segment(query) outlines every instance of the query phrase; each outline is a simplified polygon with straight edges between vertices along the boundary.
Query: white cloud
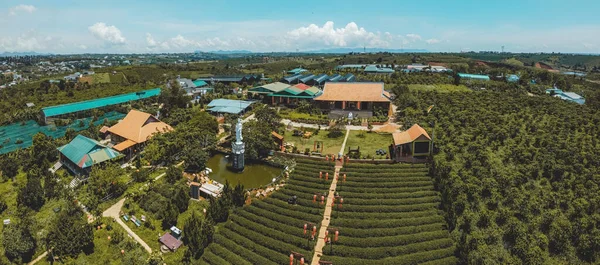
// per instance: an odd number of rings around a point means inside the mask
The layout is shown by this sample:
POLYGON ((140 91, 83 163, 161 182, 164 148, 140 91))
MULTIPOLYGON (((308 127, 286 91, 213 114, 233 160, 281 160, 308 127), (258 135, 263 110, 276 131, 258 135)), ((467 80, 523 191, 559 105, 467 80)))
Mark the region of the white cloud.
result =
POLYGON ((440 40, 436 39, 430 39, 426 40, 426 43, 431 44, 435 44, 440 43, 440 40))
POLYGON ((87 46, 86 45, 80 44, 78 47, 81 49, 86 50, 87 48, 87 46))
POLYGON ((294 44, 305 47, 312 46, 316 48, 315 46, 324 47, 322 46, 349 47, 359 47, 365 45, 372 47, 387 47, 390 43, 383 38, 388 39, 388 34, 384 34, 384 36, 378 32, 370 32, 359 26, 354 22, 350 22, 343 28, 334 28, 334 22, 328 20, 322 27, 312 24, 306 27, 301 27, 287 32, 286 38, 292 41, 294 44))
POLYGON ((20 5, 18 5, 9 9, 9 15, 15 15, 19 12, 33 13, 36 9, 36 7, 32 5, 28 5, 22 4, 20 5))
POLYGON ((150 33, 146 33, 146 42, 148 47, 151 48, 155 47, 157 46, 157 42, 154 39, 150 33))
POLYGON ((89 27, 88 28, 89 32, 93 34, 97 38, 104 41, 108 44, 114 44, 116 45, 125 44, 126 40, 122 35, 121 31, 113 25, 109 26, 101 22, 99 22, 89 27))
POLYGON ((406 34, 406 39, 407 37, 408 41, 413 42, 419 41, 423 38, 421 36, 417 34, 412 34, 412 33, 410 34, 406 34))

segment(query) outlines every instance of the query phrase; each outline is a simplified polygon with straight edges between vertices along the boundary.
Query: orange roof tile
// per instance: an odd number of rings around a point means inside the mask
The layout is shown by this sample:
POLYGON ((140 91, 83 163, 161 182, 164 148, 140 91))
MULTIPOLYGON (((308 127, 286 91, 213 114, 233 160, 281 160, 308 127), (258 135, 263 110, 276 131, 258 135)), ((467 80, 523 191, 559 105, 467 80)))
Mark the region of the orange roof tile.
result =
POLYGON ((325 84, 325 85, 322 95, 314 99, 318 101, 348 101, 371 102, 388 102, 390 101, 388 92, 384 91, 384 83, 349 83, 343 82, 337 83, 333 82, 329 82, 325 84))
POLYGON ((131 110, 123 120, 108 129, 108 132, 113 133, 136 143, 142 143, 151 138, 154 133, 160 133, 172 131, 172 127, 165 123, 160 121, 150 114, 135 110, 131 110))
POLYGON ((311 87, 305 84, 300 83, 300 84, 295 85, 292 87, 295 87, 301 90, 305 90, 311 87))
POLYGON ((412 142, 422 137, 423 135, 423 137, 428 140, 432 140, 431 139, 426 131, 421 127, 417 124, 414 124, 412 127, 407 130, 406 131, 393 133, 393 137, 394 145, 400 145, 412 142))
POLYGON ((130 140, 126 140, 114 146, 113 149, 114 149, 121 152, 126 149, 136 144, 134 141, 130 140))
POLYGON ((285 138, 276 132, 274 131, 270 134, 276 138, 280 140, 282 140, 285 138))

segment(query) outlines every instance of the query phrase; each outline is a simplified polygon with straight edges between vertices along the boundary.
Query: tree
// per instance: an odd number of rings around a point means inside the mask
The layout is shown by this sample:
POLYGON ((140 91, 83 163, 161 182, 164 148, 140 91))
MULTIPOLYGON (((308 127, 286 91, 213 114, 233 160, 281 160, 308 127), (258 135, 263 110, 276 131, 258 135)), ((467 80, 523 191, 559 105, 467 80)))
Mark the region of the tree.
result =
POLYGON ((182 171, 178 168, 174 166, 173 166, 168 167, 168 168, 165 176, 168 183, 173 184, 182 179, 183 177, 182 171))
POLYGON ((255 160, 259 159, 265 155, 267 150, 271 150, 275 148, 275 144, 271 137, 272 130, 262 121, 257 120, 253 120, 245 123, 243 127, 243 133, 245 144, 245 158, 249 160, 255 160))
POLYGON ((47 239, 47 248, 52 248, 55 256, 64 256, 75 257, 82 252, 91 253, 94 247, 94 238, 92 225, 88 224, 80 208, 73 202, 64 202, 62 211, 59 212, 55 221, 50 227, 47 239))
POLYGON ((188 208, 190 197, 187 186, 183 184, 179 184, 175 186, 174 195, 172 199, 172 203, 176 206, 180 213, 181 213, 185 212, 188 208))
POLYGON ((187 146, 183 151, 183 156, 185 168, 187 172, 198 172, 206 168, 206 164, 209 158, 208 153, 204 150, 200 148, 195 148, 191 146, 187 146))
POLYGON ((215 224, 211 217, 207 217, 202 224, 202 242, 201 240, 202 251, 211 243, 214 241, 214 226, 215 224))
POLYGON ((43 206, 44 202, 44 191, 41 184, 40 174, 39 169, 31 169, 27 174, 27 181, 26 185, 22 187, 19 191, 17 198, 17 204, 26 206, 34 210, 39 210, 43 206))
POLYGON ((58 182, 58 180, 56 176, 52 174, 51 175, 49 171, 43 171, 43 176, 44 184, 43 188, 44 190, 44 194, 47 199, 51 199, 57 197, 60 193, 61 189, 61 185, 58 182))
POLYGON ((5 226, 2 232, 2 242, 4 249, 4 255, 10 260, 16 263, 21 263, 29 261, 33 255, 35 251, 36 247, 36 242, 31 232, 32 231, 27 221, 23 222, 14 223, 9 226, 5 226))
MULTIPOLYGON (((139 167, 132 173, 131 177, 132 175, 133 180, 139 183, 148 181, 150 175, 148 170, 144 168, 139 167)), ((136 160, 139 161, 139 160, 140 159, 136 160)))
POLYGON ((210 202, 209 207, 207 211, 207 216, 213 220, 213 221, 218 223, 227 221, 229 214, 230 206, 221 198, 215 199, 214 197, 210 197, 210 202))
POLYGON ((19 164, 16 159, 14 155, 9 154, 3 155, 0 160, 0 171, 2 172, 2 176, 5 178, 15 178, 18 173, 19 168, 19 164))
POLYGON ((57 147, 52 138, 40 132, 33 136, 32 143, 32 147, 30 150, 32 160, 31 164, 41 168, 48 168, 51 161, 57 160, 57 154, 56 149, 57 147))
POLYGON ((169 203, 166 209, 163 213, 162 225, 163 229, 167 229, 171 227, 172 226, 177 224, 177 217, 178 219, 179 212, 175 206, 171 203, 169 203))
POLYGON ((262 105, 255 107, 255 117, 262 125, 267 126, 267 127, 270 131, 274 131, 278 128, 280 124, 281 118, 277 112, 273 109, 269 107, 266 105, 262 104, 262 105))
POLYGON ((205 236, 202 230, 203 224, 199 215, 194 211, 193 211, 191 216, 187 219, 183 228, 183 241, 188 247, 191 253, 191 255, 194 259, 198 259, 202 255, 203 245, 202 245, 205 236))
POLYGON ((232 191, 231 199, 234 206, 238 207, 242 207, 244 205, 247 198, 247 194, 242 184, 238 183, 232 191))

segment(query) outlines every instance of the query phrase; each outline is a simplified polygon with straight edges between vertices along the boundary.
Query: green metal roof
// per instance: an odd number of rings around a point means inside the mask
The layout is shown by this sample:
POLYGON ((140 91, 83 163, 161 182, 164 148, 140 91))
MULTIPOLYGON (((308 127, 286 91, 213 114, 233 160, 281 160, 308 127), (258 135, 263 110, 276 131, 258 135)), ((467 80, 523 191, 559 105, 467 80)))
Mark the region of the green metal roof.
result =
POLYGON ((200 87, 205 86, 208 84, 205 81, 201 80, 197 80, 193 81, 193 82, 196 87, 200 87))
POLYGON ((462 73, 458 73, 458 75, 462 78, 474 79, 485 80, 490 80, 489 76, 485 75, 470 74, 462 73))
POLYGON ((268 84, 261 86, 252 88, 248 90, 249 92, 258 93, 264 93, 262 94, 269 93, 278 92, 283 90, 289 87, 291 85, 279 82, 275 82, 275 83, 268 84))
POLYGON ((66 157, 81 168, 86 168, 99 163, 121 156, 119 152, 105 146, 94 140, 78 134, 71 142, 58 148, 57 149, 66 157))
POLYGON ((299 98, 306 98, 311 99, 321 94, 321 90, 315 87, 311 87, 304 90, 298 88, 293 86, 292 86, 280 91, 275 93, 271 93, 267 96, 278 96, 282 97, 299 98))
POLYGON ((125 103, 131 101, 139 100, 160 95, 161 90, 159 87, 154 89, 131 93, 96 99, 54 106, 42 108, 42 112, 44 113, 45 117, 49 117, 82 111, 87 110, 125 103))
POLYGON ((213 112, 238 114, 242 112, 252 104, 256 101, 233 100, 225 99, 215 99, 210 102, 207 106, 209 111, 213 112))

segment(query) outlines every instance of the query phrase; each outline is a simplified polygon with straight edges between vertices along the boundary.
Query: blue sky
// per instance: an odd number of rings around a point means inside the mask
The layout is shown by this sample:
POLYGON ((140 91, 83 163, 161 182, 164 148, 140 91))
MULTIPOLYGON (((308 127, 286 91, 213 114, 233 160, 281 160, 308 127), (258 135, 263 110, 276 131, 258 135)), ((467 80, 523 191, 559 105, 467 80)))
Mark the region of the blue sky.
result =
POLYGON ((249 1, 218 0, 206 1, 151 1, 60 1, 52 0, 36 1, 0 0, 0 51, 30 51, 60 53, 104 53, 190 52, 197 50, 306 51, 319 49, 371 47, 397 49, 426 49, 432 51, 458 52, 462 50, 500 50, 503 45, 506 51, 519 52, 561 52, 600 53, 600 0, 496 1, 439 1, 435 0, 423 1, 386 0, 372 1, 318 1, 314 0, 294 1, 269 0, 249 1))

